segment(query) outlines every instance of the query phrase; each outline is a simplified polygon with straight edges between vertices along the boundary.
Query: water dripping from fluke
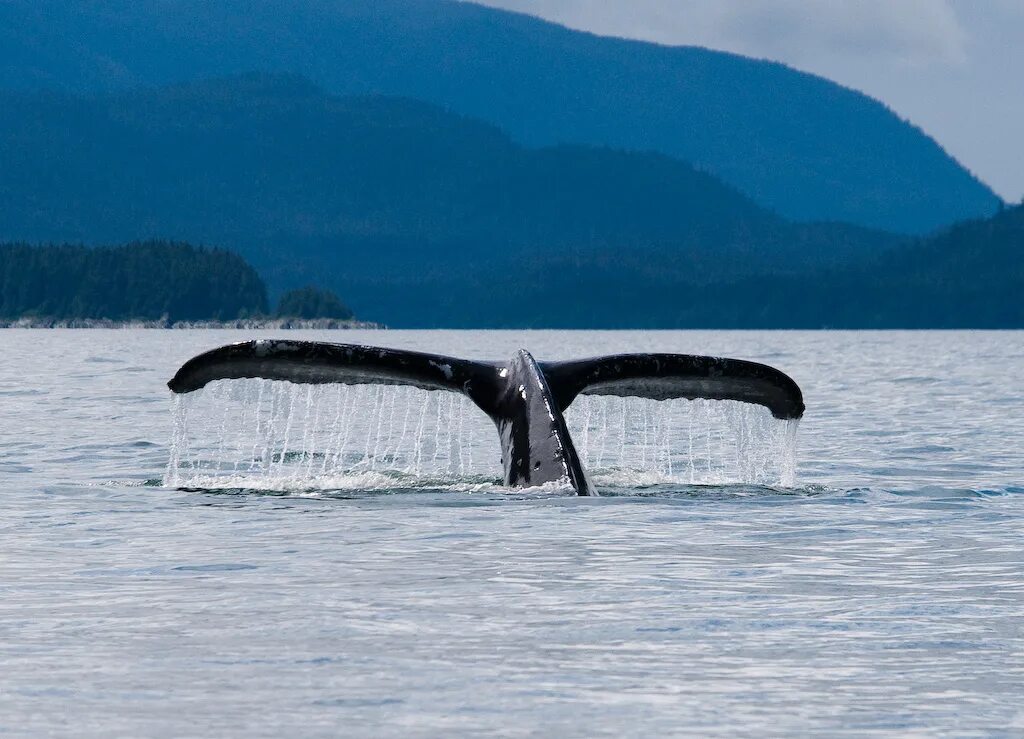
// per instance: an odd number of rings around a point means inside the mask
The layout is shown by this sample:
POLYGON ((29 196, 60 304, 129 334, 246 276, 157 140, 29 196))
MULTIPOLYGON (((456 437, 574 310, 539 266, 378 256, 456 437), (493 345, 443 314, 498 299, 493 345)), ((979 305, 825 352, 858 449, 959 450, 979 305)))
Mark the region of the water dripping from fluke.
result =
POLYGON ((413 352, 306 342, 274 341, 237 344, 209 352, 186 363, 169 385, 175 390, 172 442, 164 484, 172 488, 277 492, 297 494, 426 490, 482 491, 535 489, 546 493, 592 495, 602 488, 616 493, 729 484, 792 488, 796 482, 796 430, 804 406, 797 386, 781 372, 755 363, 684 355, 625 355, 573 362, 539 363, 523 351, 507 363, 476 362, 413 352))

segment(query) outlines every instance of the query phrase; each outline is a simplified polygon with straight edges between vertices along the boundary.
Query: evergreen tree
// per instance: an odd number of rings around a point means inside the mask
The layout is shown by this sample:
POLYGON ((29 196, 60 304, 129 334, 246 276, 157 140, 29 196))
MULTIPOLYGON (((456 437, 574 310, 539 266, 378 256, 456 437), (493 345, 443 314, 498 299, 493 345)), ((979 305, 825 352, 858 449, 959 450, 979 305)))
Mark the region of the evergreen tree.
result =
POLYGON ((79 245, 34 246, 25 244, 0 245, 0 318, 11 319, 28 316, 58 320, 83 319, 192 321, 197 320, 230 320, 267 313, 266 285, 253 268, 237 255, 222 249, 209 249, 176 242, 148 241, 123 246, 90 248, 79 245))
POLYGON ((353 313, 339 298, 336 294, 330 291, 308 286, 285 293, 280 300, 277 313, 279 317, 307 319, 328 318, 346 320, 353 318, 353 313))

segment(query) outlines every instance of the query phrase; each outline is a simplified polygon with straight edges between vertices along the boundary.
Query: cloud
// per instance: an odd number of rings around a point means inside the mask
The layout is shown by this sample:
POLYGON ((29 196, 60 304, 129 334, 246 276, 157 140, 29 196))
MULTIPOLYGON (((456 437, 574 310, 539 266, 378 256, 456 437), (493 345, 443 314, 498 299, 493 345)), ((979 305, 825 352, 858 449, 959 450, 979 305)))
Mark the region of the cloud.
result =
POLYGON ((572 27, 601 34, 631 37, 670 44, 703 46, 805 66, 824 55, 833 57, 873 55, 881 61, 901 63, 914 66, 953 65, 964 63, 968 38, 949 0, 723 0, 476 0, 484 4, 536 15, 572 27))

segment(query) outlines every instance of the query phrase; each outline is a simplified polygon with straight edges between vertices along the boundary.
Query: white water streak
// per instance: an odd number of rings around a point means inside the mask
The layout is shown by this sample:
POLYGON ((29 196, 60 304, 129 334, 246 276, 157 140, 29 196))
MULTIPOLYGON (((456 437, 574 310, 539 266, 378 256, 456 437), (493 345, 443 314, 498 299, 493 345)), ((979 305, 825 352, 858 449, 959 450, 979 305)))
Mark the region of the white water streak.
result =
MULTIPOLYGON (((252 379, 213 382, 204 390, 175 398, 172 448, 164 484, 181 487, 249 487, 261 489, 331 489, 355 484, 377 486, 498 482, 502 475, 498 439, 492 422, 462 395, 405 387, 374 385, 298 385, 276 381, 252 379)), ((567 424, 584 466, 598 485, 709 484, 743 483, 794 486, 796 471, 796 422, 778 422, 762 407, 723 401, 661 401, 581 395, 566 413, 567 424)))

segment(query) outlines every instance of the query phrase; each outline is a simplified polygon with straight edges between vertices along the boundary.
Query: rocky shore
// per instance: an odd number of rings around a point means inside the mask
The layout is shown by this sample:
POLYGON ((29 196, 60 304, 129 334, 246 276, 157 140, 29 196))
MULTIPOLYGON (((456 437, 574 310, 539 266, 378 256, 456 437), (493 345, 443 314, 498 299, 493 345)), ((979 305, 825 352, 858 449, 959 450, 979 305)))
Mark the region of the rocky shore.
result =
POLYGON ((172 321, 165 320, 149 321, 117 321, 105 319, 80 319, 62 320, 25 317, 12 320, 0 320, 0 328, 49 329, 232 329, 259 330, 329 330, 384 329, 384 325, 366 321, 329 319, 300 319, 278 318, 256 319, 240 319, 232 321, 172 321))

